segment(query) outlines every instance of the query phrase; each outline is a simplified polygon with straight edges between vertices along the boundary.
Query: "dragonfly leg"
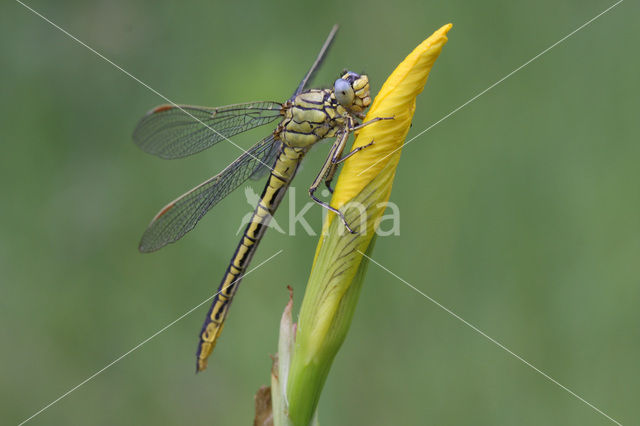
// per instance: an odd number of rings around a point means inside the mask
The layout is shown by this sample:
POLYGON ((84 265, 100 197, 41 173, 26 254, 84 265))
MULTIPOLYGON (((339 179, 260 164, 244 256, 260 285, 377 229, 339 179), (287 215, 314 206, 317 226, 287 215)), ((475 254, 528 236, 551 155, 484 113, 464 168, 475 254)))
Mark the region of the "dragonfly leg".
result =
POLYGON ((352 126, 347 130, 351 131, 349 132, 358 130, 366 126, 382 120, 392 120, 396 118, 392 116, 393 117, 377 117, 365 122, 355 126, 352 126))
POLYGON ((333 166, 332 168, 327 175, 327 177, 325 179, 325 185, 331 194, 333 194, 334 190, 332 186, 331 185, 333 178, 334 173, 335 175, 336 166, 333 166))
POLYGON ((349 120, 345 129, 339 132, 329 154, 321 172, 317 177, 323 176, 324 178, 325 184, 330 193, 333 193, 333 189, 331 186, 331 181, 332 181, 338 166, 336 160, 340 158, 341 156, 347 141, 349 133, 347 129, 353 126, 353 120, 349 120))
MULTIPOLYGON (((325 208, 333 212, 339 216, 347 230, 353 234, 357 233, 348 225, 343 213, 331 206, 327 203, 317 198, 314 194, 322 181, 327 182, 326 178, 330 177, 332 178, 337 166, 334 159, 340 158, 348 137, 349 133, 346 129, 339 133, 324 164, 309 189, 309 194, 313 201, 325 208)), ((330 179, 327 185, 330 189, 330 179)))
POLYGON ((314 196, 310 188, 310 195, 313 200, 318 204, 332 212, 336 214, 340 218, 348 232, 352 234, 358 233, 350 227, 344 215, 340 210, 336 209, 328 204, 314 196))
POLYGON ((331 183, 335 174, 337 170, 338 165, 358 152, 372 145, 375 142, 372 140, 371 142, 363 146, 354 149, 350 152, 339 159, 336 155, 332 159, 332 165, 327 174, 325 178, 325 184, 328 190, 333 194, 333 188, 331 187, 331 183))
POLYGON ((374 142, 374 140, 371 141, 371 142, 365 145, 356 148, 352 150, 352 151, 338 159, 334 159, 332 163, 337 164, 341 163, 355 154, 360 151, 371 146, 374 142))

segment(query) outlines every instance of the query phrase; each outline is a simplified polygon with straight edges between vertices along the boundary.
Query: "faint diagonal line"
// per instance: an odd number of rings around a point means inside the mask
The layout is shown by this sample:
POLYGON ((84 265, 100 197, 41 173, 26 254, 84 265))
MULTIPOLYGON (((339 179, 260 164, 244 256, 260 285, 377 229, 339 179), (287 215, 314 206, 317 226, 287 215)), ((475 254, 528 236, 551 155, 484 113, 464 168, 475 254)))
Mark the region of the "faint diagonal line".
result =
POLYGON ((273 171, 273 168, 248 152, 228 138, 190 113, 179 105, 144 82, 114 62, 67 31, 34 9, 24 3, 20 0, 15 0, 20 4, 45 21, 72 39, 92 52, 96 55, 110 64, 140 84, 172 105, 194 120, 200 123, 237 148, 271 170, 273 171))
POLYGON ((440 308, 472 329, 532 369, 576 398, 609 420, 620 426, 623 425, 617 421, 567 387, 563 385, 553 378, 523 358, 512 351, 501 343, 458 315, 454 312, 420 290, 390 270, 359 250, 356 250, 362 255, 372 262, 430 301, 440 308))
POLYGON ((18 426, 22 426, 79 388, 99 375, 112 366, 117 363, 166 330, 187 316, 212 299, 217 295, 233 284, 237 281, 245 277, 265 264, 284 251, 281 249, 270 257, 234 281, 211 296, 201 302, 144 340, 111 362, 82 381, 26 419, 21 422, 18 426))
POLYGON ((615 3, 568 34, 539 53, 509 73, 491 85, 468 100, 432 124, 405 143, 388 154, 373 163, 359 173, 358 176, 365 172, 377 164, 401 149, 428 131, 456 113, 498 85, 534 61, 584 28, 623 2, 625 0, 620 0, 615 3))

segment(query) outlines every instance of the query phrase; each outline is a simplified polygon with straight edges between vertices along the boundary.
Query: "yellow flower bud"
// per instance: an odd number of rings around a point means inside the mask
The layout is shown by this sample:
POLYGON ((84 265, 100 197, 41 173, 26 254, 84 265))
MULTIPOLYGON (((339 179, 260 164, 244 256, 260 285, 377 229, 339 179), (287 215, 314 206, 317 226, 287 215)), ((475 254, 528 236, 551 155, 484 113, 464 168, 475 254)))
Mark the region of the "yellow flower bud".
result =
POLYGON ((376 230, 389 198, 403 143, 409 130, 415 109, 416 96, 422 92, 431 68, 447 40, 447 33, 453 25, 447 24, 415 48, 391 74, 376 97, 364 121, 379 117, 394 117, 367 126, 358 131, 352 149, 375 142, 346 160, 336 185, 330 205, 342 210, 348 223, 356 230, 356 235, 345 232, 342 222, 329 214, 317 247, 315 257, 300 313, 294 351, 288 376, 286 398, 289 403, 289 417, 295 426, 308 425, 314 413, 332 362, 347 333, 356 305, 367 264, 361 253, 371 254, 376 230))

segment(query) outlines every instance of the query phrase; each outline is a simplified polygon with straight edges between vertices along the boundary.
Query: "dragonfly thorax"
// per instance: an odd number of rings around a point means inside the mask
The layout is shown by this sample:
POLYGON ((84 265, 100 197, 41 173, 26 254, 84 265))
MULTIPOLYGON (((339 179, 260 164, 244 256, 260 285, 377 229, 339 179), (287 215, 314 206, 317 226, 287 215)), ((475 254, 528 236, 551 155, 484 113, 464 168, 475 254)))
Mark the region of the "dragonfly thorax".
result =
POLYGON ((353 124, 353 115, 360 117, 362 112, 371 102, 367 75, 361 75, 351 72, 346 72, 334 85, 334 89, 312 89, 299 94, 283 105, 282 109, 284 117, 275 133, 285 145, 292 147, 309 147, 322 139, 335 136, 338 131, 353 124))

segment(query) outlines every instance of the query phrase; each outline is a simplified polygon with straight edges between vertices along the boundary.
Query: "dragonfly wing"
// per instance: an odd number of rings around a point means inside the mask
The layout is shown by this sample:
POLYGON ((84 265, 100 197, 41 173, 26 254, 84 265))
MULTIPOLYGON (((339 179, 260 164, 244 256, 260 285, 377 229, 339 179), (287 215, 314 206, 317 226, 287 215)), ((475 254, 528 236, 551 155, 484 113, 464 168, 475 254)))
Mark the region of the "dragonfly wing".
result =
POLYGON ((256 180, 260 180, 273 169, 278 155, 282 146, 282 142, 278 140, 273 143, 270 151, 265 157, 263 163, 258 166, 251 175, 249 179, 256 180))
POLYGON ((219 142, 232 136, 271 122, 281 117, 282 104, 274 102, 255 102, 214 108, 191 106, 184 106, 162 105, 148 112, 137 125, 133 135, 134 142, 144 151, 166 159, 172 159, 184 157, 201 151, 214 145, 219 142))
POLYGON ((159 249, 169 243, 175 242, 191 230, 206 213, 222 199, 247 180, 270 154, 276 141, 274 136, 270 135, 255 145, 248 151, 239 157, 219 174, 207 180, 184 194, 164 207, 153 219, 143 235, 139 247, 141 252, 151 252, 159 249))
POLYGON ((308 84, 310 83, 315 73, 319 68, 325 58, 338 30, 339 27, 336 23, 332 28, 315 61, 302 80, 294 93, 292 97, 296 96, 306 89, 308 84))

